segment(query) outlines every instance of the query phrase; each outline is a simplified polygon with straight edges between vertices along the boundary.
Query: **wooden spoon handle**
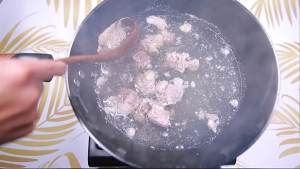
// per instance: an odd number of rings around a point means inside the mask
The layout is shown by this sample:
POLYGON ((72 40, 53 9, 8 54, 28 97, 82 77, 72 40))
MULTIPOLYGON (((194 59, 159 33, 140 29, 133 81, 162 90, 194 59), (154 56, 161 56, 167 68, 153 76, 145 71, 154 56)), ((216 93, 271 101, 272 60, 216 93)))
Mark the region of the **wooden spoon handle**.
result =
POLYGON ((68 64, 71 64, 83 62, 103 62, 112 60, 112 59, 121 56, 123 52, 123 50, 109 50, 105 51, 101 51, 101 53, 88 55, 75 55, 71 57, 64 58, 58 59, 55 61, 60 61, 64 62, 68 64))

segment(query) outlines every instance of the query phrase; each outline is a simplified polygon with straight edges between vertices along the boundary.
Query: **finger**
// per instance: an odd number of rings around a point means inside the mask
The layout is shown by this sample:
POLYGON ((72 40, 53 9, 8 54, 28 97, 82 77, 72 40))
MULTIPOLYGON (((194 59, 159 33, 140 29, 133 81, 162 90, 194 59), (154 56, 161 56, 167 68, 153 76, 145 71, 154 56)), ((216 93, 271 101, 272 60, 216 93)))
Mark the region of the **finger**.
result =
POLYGON ((10 141, 12 141, 18 138, 25 136, 29 134, 34 130, 35 126, 35 124, 31 123, 33 124, 28 124, 18 127, 20 128, 15 128, 12 130, 7 132, 4 138, 1 138, 0 145, 2 141, 3 144, 4 143, 10 141))
POLYGON ((40 97, 42 93, 42 87, 43 89, 42 83, 36 83, 32 82, 29 84, 27 84, 27 86, 20 89, 17 89, 8 96, 7 96, 5 100, 7 100, 6 102, 2 103, 1 110, 1 111, 6 113, 1 113, 0 120, 1 121, 6 121, 7 119, 14 118, 18 118, 18 116, 20 116, 22 112, 31 112, 32 110, 36 110, 40 97))
POLYGON ((53 76, 59 76, 64 74, 66 70, 66 64, 62 62, 53 61, 47 60, 41 60, 27 59, 29 60, 24 60, 22 61, 28 68, 31 75, 31 77, 41 80, 46 80, 53 76))
POLYGON ((15 55, 13 54, 0 54, 0 59, 8 59, 13 57, 15 55))
POLYGON ((8 122, 2 124, 1 127, 1 131, 3 132, 12 130, 21 126, 22 126, 33 123, 36 124, 40 116, 40 113, 37 112, 35 107, 31 108, 33 109, 28 110, 18 113, 13 116, 11 116, 5 120, 8 122))

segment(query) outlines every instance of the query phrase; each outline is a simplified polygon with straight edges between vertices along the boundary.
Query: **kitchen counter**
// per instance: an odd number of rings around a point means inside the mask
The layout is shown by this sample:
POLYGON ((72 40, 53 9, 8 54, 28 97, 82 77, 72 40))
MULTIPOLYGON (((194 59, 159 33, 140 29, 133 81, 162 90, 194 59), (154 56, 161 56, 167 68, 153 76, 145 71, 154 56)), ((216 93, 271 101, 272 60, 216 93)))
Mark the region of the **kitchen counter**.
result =
MULTIPOLYGON (((269 125, 255 144, 238 158, 235 167, 267 167, 300 168, 300 113, 299 108, 300 62, 300 11, 300 0, 238 0, 258 18, 272 41, 279 65, 280 73, 280 86, 278 99, 274 113, 269 125)), ((32 168, 41 167, 88 167, 87 160, 88 136, 78 122, 69 103, 63 77, 56 77, 49 83, 45 83, 44 91, 39 103, 38 111, 42 114, 34 132, 24 138, 0 146, 0 168, 7 167, 28 167, 32 168)), ((67 55, 73 38, 81 22, 91 9, 97 5, 102 0, 66 0, 62 1, 54 0, 5 0, 0 3, 0 22, 1 26, 0 33, 0 52, 39 52, 50 53, 57 58, 67 55)))

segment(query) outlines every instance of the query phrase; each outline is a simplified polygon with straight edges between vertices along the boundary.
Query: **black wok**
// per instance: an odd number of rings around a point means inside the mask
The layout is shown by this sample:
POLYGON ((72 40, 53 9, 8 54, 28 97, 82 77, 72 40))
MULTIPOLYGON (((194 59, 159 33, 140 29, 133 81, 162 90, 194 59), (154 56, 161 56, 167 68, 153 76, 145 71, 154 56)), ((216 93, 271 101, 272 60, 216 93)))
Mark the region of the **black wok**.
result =
POLYGON ((247 11, 244 7, 234 0, 156 0, 152 1, 148 0, 107 0, 94 9, 81 25, 71 48, 70 55, 92 54, 96 53, 97 47, 97 37, 104 29, 117 20, 126 17, 130 17, 144 11, 147 7, 155 5, 166 6, 183 13, 189 13, 204 19, 216 25, 227 38, 234 51, 236 57, 245 75, 245 85, 246 83, 245 95, 238 111, 231 121, 217 137, 213 142, 192 149, 174 150, 155 150, 145 145, 136 143, 124 135, 105 120, 105 112, 97 107, 96 93, 93 91, 92 77, 86 75, 84 79, 78 79, 78 72, 90 72, 94 71, 93 63, 83 63, 70 65, 67 73, 68 89, 70 101, 78 119, 95 142, 118 159, 133 166, 140 167, 218 167, 231 161, 250 147, 257 139, 267 124, 273 109, 276 100, 278 87, 278 75, 277 64, 273 50, 269 40, 261 26, 252 14, 247 11))

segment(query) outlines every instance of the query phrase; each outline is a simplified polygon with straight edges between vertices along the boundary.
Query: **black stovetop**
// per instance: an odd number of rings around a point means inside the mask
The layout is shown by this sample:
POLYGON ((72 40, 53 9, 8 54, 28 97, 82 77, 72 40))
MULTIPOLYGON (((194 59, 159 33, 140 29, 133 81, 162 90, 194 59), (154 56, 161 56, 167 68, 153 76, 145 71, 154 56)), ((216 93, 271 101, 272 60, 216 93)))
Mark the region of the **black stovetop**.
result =
POLYGON ((113 168, 117 168, 115 167, 121 168, 125 168, 129 167, 128 165, 121 162, 113 157, 100 147, 90 138, 89 138, 88 157, 88 163, 90 167, 96 167, 113 168))
MULTIPOLYGON (((89 138, 88 157, 88 163, 90 167, 109 168, 130 168, 128 165, 121 162, 113 157, 104 150, 97 145, 91 138, 89 138)), ((234 165, 236 162, 236 160, 235 160, 228 164, 229 165, 234 165)))

